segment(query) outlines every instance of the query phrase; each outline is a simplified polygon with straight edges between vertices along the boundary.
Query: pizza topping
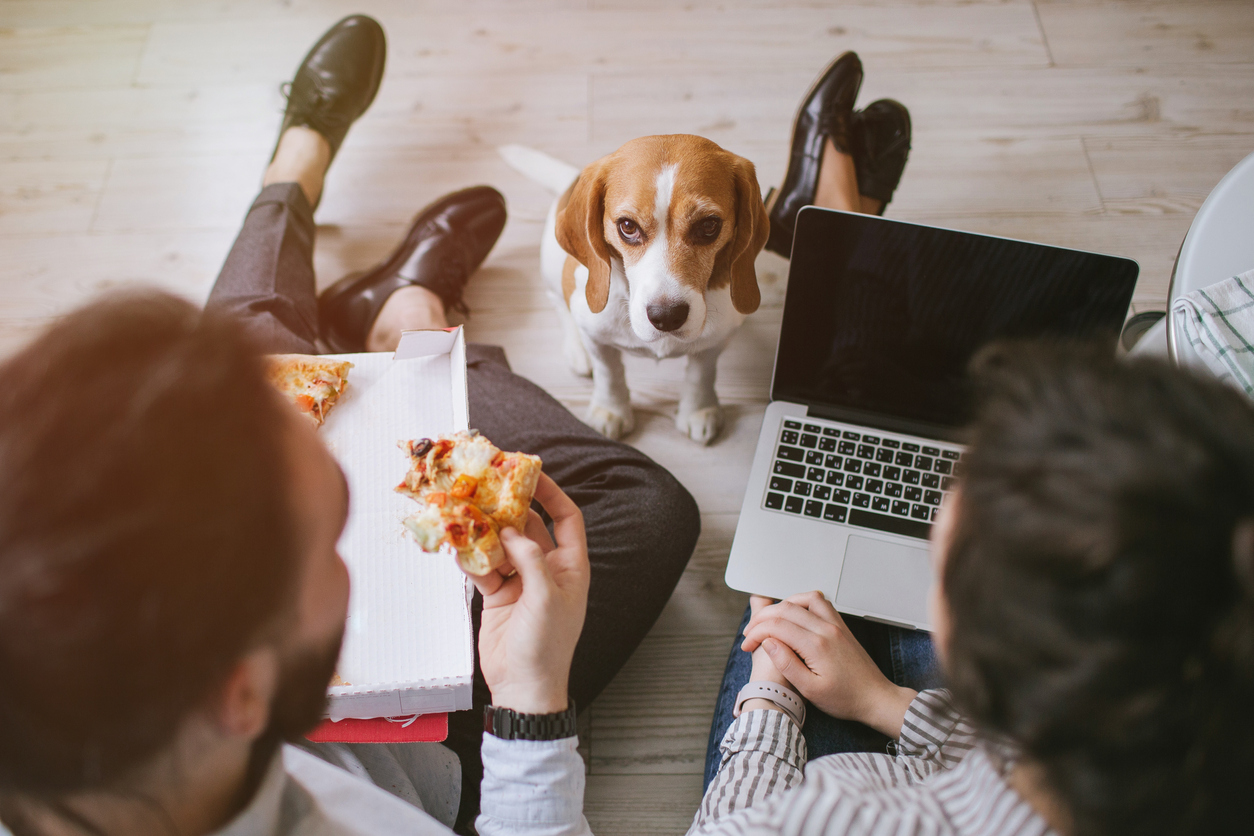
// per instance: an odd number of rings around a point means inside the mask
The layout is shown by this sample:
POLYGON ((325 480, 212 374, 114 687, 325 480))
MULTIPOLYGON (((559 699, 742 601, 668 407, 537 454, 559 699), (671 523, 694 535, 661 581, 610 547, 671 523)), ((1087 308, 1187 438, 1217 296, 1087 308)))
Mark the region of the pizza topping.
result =
POLYGON ((347 361, 311 355, 288 354, 284 355, 272 355, 268 358, 270 382, 291 402, 314 422, 315 426, 320 426, 331 408, 342 395, 346 388, 348 371, 353 364, 347 361))
POLYGON ((456 478, 450 492, 453 497, 460 499, 468 499, 473 498, 476 492, 478 484, 478 480, 471 476, 463 474, 456 478))
POLYGON ((417 459, 426 455, 431 449, 433 445, 432 439, 427 438, 416 441, 410 442, 410 454, 413 458, 417 459))

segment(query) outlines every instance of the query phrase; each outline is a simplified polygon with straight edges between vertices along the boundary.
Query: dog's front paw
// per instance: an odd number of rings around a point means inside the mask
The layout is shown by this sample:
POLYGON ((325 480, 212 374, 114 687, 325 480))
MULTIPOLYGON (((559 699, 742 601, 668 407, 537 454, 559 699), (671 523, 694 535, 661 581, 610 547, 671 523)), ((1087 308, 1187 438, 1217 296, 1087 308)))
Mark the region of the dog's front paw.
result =
POLYGON ((717 438, 723 427, 724 420, 722 406, 715 405, 695 410, 679 412, 676 417, 676 425, 680 432, 684 433, 693 440, 704 445, 708 445, 717 438))
POLYGON ((582 377, 590 377, 592 373, 591 362, 587 351, 582 343, 577 337, 573 338, 564 339, 563 350, 565 359, 570 370, 576 375, 582 377))
POLYGON ((634 428, 634 416, 629 405, 621 410, 609 408, 594 401, 589 407, 585 420, 588 425, 606 437, 612 440, 617 440, 630 433, 634 428))

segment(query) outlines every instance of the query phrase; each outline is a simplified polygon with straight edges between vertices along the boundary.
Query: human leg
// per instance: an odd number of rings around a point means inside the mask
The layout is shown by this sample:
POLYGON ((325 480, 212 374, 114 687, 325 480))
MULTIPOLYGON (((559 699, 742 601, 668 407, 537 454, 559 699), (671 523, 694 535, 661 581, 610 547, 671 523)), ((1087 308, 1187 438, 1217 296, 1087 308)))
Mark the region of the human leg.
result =
MULTIPOLYGON (((941 680, 929 633, 919 631, 910 631, 850 616, 843 616, 845 623, 884 674, 897 685, 918 690, 939 687, 941 680)), ((745 628, 750 618, 750 611, 747 607, 733 644, 718 695, 707 750, 703 785, 707 787, 717 772, 720 761, 719 744, 732 722, 736 698, 740 690, 749 680, 752 667, 752 655, 741 650, 745 628)), ((810 706, 803 730, 810 758, 843 752, 884 752, 889 739, 861 723, 834 718, 810 706)))

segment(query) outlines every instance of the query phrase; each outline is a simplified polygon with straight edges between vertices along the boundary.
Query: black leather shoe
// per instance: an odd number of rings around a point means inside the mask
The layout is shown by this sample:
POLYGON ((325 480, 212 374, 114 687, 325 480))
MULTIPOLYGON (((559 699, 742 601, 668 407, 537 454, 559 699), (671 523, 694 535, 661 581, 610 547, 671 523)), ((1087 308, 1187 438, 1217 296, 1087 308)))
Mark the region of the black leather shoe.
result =
POLYGON ((785 257, 790 256, 796 215, 801 207, 814 202, 825 139, 830 138, 837 150, 847 153, 853 152, 853 106, 863 78, 862 64, 855 52, 846 52, 833 61, 819 76, 802 102, 794 122, 789 162, 783 183, 766 199, 771 231, 765 247, 785 257))
POLYGON ((365 15, 352 15, 338 22, 323 35, 304 58, 286 92, 288 102, 280 132, 294 126, 306 126, 318 132, 328 141, 333 159, 353 122, 364 113, 374 99, 381 82, 386 58, 386 39, 380 23, 365 15))
POLYGON ((381 263, 369 271, 343 278, 323 292, 319 299, 319 315, 323 338, 336 353, 364 352, 366 338, 387 298, 396 290, 409 285, 423 286, 440 296, 446 310, 467 311, 462 296, 466 282, 487 256, 503 229, 507 217, 505 199, 499 192, 489 186, 476 186, 444 196, 421 211, 416 217, 401 245, 381 263))
POLYGON ((854 158, 859 194, 881 200, 883 205, 878 213, 882 215, 901 179, 911 146, 911 121, 907 108, 896 100, 882 99, 874 102, 854 115, 854 158))

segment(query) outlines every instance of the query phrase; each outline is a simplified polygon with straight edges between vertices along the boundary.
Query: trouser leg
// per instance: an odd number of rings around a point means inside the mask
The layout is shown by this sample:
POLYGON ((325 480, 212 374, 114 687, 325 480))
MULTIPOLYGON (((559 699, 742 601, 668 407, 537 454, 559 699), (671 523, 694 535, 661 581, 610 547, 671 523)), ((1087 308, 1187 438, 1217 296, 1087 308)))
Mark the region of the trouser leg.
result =
POLYGON ((292 182, 265 186, 252 205, 206 303, 206 310, 234 316, 263 350, 270 353, 315 353, 318 330, 316 286, 312 261, 315 232, 312 209, 300 187, 292 182))
MULTIPOLYGON (((846 625, 886 676, 897 685, 918 690, 939 687, 941 683, 940 671, 935 659, 930 633, 906 630, 851 616, 843 616, 846 625)), ((708 743, 703 785, 707 789, 721 764, 720 743, 732 721, 736 698, 741 688, 750 681, 753 655, 741 650, 745 629, 751 617, 751 610, 747 607, 729 656, 718 695, 708 743)), ((810 706, 803 731, 810 759, 840 752, 884 752, 889 740, 884 735, 858 722, 836 719, 810 706)))
MULTIPOLYGON (((698 510, 692 497, 669 472, 632 447, 608 440, 585 425, 538 386, 512 373, 500 348, 470 345, 468 352, 470 423, 500 448, 540 455, 544 470, 571 497, 583 514, 592 567, 587 619, 575 652, 570 681, 571 696, 580 710, 585 709, 617 673, 657 619, 691 556, 701 526, 698 510)), ((463 774, 460 830, 477 814, 482 767, 479 752, 482 734, 482 707, 490 698, 482 679, 476 675, 474 710, 451 715, 449 745, 461 757, 463 774)), ((481 600, 475 595, 476 623, 481 600)))

